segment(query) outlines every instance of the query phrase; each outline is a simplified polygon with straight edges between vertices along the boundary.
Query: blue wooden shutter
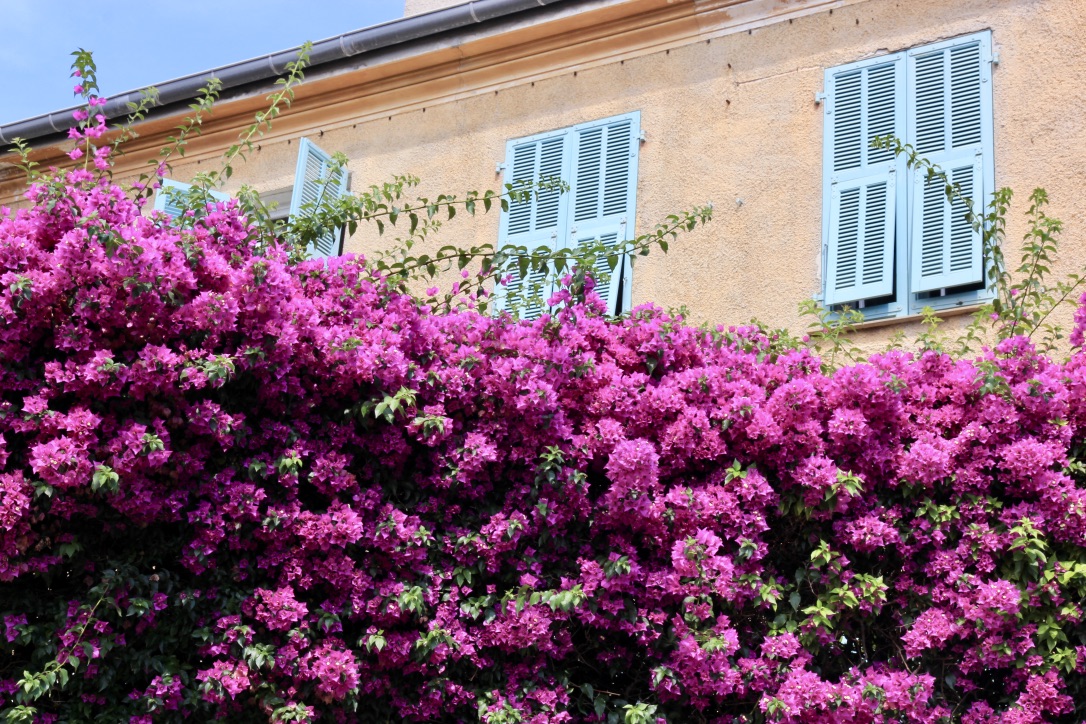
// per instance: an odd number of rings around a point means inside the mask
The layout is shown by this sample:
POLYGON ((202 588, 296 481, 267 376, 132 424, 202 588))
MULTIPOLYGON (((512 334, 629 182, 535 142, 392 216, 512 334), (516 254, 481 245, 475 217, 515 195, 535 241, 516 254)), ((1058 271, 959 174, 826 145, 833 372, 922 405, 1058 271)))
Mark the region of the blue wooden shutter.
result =
MULTIPOLYGON (((964 38, 910 51, 908 55, 909 109, 909 140, 920 154, 940 167, 973 203, 974 209, 980 214, 990 190, 993 148, 990 35, 986 32, 964 38)), ((922 172, 913 174, 910 255, 912 292, 923 292, 984 281, 981 237, 964 218, 968 210, 962 202, 949 203, 940 180, 930 182, 922 172)))
MULTIPOLYGON (((153 209, 157 211, 161 211, 173 218, 180 216, 184 210, 180 203, 180 195, 185 193, 192 185, 164 178, 161 181, 161 187, 156 191, 153 209), (176 194, 171 194, 167 189, 177 189, 176 194)), ((230 198, 227 193, 211 190, 207 193, 218 201, 225 201, 230 198)))
MULTIPOLYGON (((289 215, 292 219, 303 212, 303 205, 334 201, 347 193, 349 175, 344 168, 335 168, 331 156, 315 145, 308 138, 302 137, 300 141, 294 184, 290 206, 289 215)), ((315 258, 334 256, 340 254, 340 240, 342 228, 330 229, 315 241, 310 243, 307 250, 309 256, 315 258)))
MULTIPOLYGON (((575 246, 586 246, 598 240, 610 247, 616 247, 632 235, 634 224, 638 153, 640 141, 640 112, 633 113, 574 128, 573 174, 570 191, 572 207, 568 241, 575 246)), ((596 291, 607 302, 609 314, 621 312, 618 290, 624 274, 628 277, 629 259, 618 258, 612 271, 607 256, 600 256, 592 273, 596 283, 596 291)))
MULTIPOLYGON (((533 188, 530 200, 510 203, 508 211, 501 215, 498 249, 508 245, 524 246, 530 251, 541 246, 558 247, 561 230, 566 223, 567 195, 555 188, 536 192, 533 188)), ((562 180, 567 178, 569 138, 570 132, 566 130, 511 142, 507 146, 508 183, 516 186, 522 183, 534 185, 543 180, 562 180)), ((519 308, 520 316, 527 319, 537 317, 543 312, 543 303, 551 296, 554 280, 541 272, 530 272, 522 279, 515 261, 506 271, 513 276, 509 284, 497 287, 495 302, 497 310, 519 308)))
POLYGON ((826 76, 827 99, 823 170, 825 256, 826 260, 824 302, 828 305, 852 302, 890 295, 894 289, 895 265, 894 255, 897 209, 903 198, 898 192, 898 179, 903 173, 903 161, 896 158, 891 151, 871 148, 871 140, 877 136, 893 135, 903 138, 905 130, 905 62, 900 53, 875 60, 828 70, 826 76))

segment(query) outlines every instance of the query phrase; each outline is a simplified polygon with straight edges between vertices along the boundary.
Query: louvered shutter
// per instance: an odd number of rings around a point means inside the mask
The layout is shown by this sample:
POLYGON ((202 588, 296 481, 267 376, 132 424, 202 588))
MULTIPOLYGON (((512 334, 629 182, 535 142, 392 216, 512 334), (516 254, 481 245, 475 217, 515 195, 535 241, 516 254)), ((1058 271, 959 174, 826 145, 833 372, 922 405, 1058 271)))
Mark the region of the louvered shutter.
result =
MULTIPOLYGON (((598 240, 609 247, 617 247, 632 233, 634 220, 638 151, 640 133, 638 112, 606 120, 600 124, 575 127, 574 131, 573 174, 570 193, 572 206, 568 242, 575 246, 587 246, 598 240)), ((621 311, 618 295, 620 283, 628 265, 628 260, 619 258, 613 271, 606 256, 599 256, 592 274, 596 282, 596 291, 606 301, 609 315, 621 311)))
MULTIPOLYGON (((510 203, 508 211, 502 213, 498 249, 508 245, 524 246, 530 251, 545 245, 557 249, 562 228, 566 220, 567 195, 556 188, 537 192, 533 187, 530 200, 510 203)), ((565 130, 554 134, 512 142, 507 147, 508 182, 516 186, 523 183, 534 186, 542 180, 564 180, 568 165, 569 131, 565 130)), ((506 271, 513 276, 509 284, 497 287, 495 303, 498 309, 519 309, 521 317, 527 319, 538 317, 543 311, 542 303, 552 295, 554 280, 540 272, 531 272, 522 280, 515 261, 506 271)))
MULTIPOLYGON (((184 210, 180 202, 180 195, 190 189, 192 185, 165 178, 161 180, 161 186, 156 192, 153 209, 168 214, 172 219, 180 216, 184 210), (178 193, 172 194, 166 189, 177 189, 178 193)), ((228 194, 212 190, 207 193, 217 201, 225 201, 230 198, 228 194)))
MULTIPOLYGON (((289 213, 291 219, 303 213, 303 204, 318 204, 337 199, 347 194, 349 175, 344 168, 335 168, 331 156, 315 145, 308 138, 302 137, 300 141, 299 152, 289 213)), ((340 249, 341 227, 328 231, 308 246, 307 252, 310 257, 321 258, 339 255, 340 249)))
POLYGON ((871 148, 871 140, 877 136, 905 136, 905 59, 899 54, 863 64, 829 70, 826 77, 827 101, 823 171, 823 180, 826 235, 826 277, 824 302, 828 305, 852 302, 889 295, 894 289, 894 248, 898 199, 897 178, 903 174, 904 164, 891 151, 871 148))
MULTIPOLYGON (((981 213, 988 189, 985 180, 990 171, 992 151, 990 37, 985 33, 968 38, 912 51, 907 55, 910 99, 910 140, 917 152, 944 170, 952 182, 960 185, 962 193, 972 199, 975 211, 981 213)), ((947 200, 942 181, 929 182, 923 172, 913 173, 910 251, 911 259, 911 292, 923 292, 984 281, 981 237, 964 218, 968 210, 962 202, 952 204, 947 200)))

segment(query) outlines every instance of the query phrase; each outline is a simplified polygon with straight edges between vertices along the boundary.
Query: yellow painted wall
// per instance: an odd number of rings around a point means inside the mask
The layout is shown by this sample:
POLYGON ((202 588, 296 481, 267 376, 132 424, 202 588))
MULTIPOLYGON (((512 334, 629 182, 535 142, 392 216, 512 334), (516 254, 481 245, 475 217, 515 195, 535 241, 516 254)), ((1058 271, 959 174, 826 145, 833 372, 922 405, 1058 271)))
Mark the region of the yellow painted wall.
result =
MULTIPOLYGON (((997 185, 1013 187, 1019 196, 1009 225, 1007 257, 1016 262, 1026 196, 1034 186, 1044 185, 1052 198, 1051 213, 1065 222, 1062 273, 1086 264, 1084 178, 1086 171, 1086 30, 1082 0, 867 0, 841 3, 760 26, 730 24, 728 8, 699 19, 702 34, 677 45, 652 48, 651 38, 638 41, 647 48, 614 61, 580 65, 574 56, 550 76, 475 93, 308 135, 323 149, 347 153, 355 189, 397 173, 412 173, 423 177, 423 195, 499 187, 504 179, 494 172, 509 139, 639 109, 647 141, 640 148, 637 230, 646 230, 668 213, 712 200, 717 216, 710 226, 680 239, 667 255, 656 253, 635 263, 633 302, 687 307, 694 321, 734 324, 756 317, 769 325, 802 328, 796 304, 820 290, 823 107, 814 102, 825 68, 991 28, 1000 62, 993 71, 997 185)), ((267 190, 291 184, 298 142, 268 141, 234 177, 267 190)), ((476 220, 459 217, 445 227, 437 242, 469 245, 497 240, 498 214, 476 220)), ((899 322, 862 333, 865 345, 878 345, 899 329, 916 334, 916 322, 899 322)), ((347 242, 347 251, 371 253, 386 242, 362 230, 347 242)), ((176 178, 184 179, 200 167, 176 165, 176 178)), ((372 112, 362 100, 357 107, 359 118, 372 112)))

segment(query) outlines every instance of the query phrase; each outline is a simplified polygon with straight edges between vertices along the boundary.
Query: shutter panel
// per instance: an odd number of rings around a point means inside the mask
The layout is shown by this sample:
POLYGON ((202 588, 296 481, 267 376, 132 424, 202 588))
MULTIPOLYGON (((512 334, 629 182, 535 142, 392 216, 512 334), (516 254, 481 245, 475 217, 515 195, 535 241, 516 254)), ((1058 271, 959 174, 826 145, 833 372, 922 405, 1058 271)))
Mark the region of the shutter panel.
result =
MULTIPOLYGON (((508 211, 502 213, 498 249, 508 245, 524 246, 530 251, 544 245, 557 248, 560 228, 565 222, 567 196, 557 188, 538 191, 532 187, 531 199, 510 203, 508 211)), ((543 180, 559 181, 566 177, 569 131, 563 131, 558 134, 512 142, 507 147, 508 166, 510 170, 510 182, 515 187, 522 182, 534 186, 543 180)), ((518 266, 515 260, 506 271, 513 277, 507 285, 498 285, 495 291, 495 305, 498 310, 518 308, 521 318, 528 319, 540 316, 544 312, 543 303, 553 294, 553 280, 540 272, 530 272, 524 280, 520 278, 518 266)))
MULTIPOLYGON (((621 312, 618 295, 621 279, 624 271, 625 259, 618 258, 613 271, 610 266, 609 259, 605 254, 597 257, 594 267, 590 273, 596 284, 595 290, 606 303, 607 313, 613 315, 621 312)), ((574 243, 579 247, 585 247, 599 241, 609 248, 613 248, 626 239, 626 222, 605 226, 593 225, 586 233, 574 235, 574 243)))
POLYGON ((871 140, 877 136, 893 135, 903 137, 905 129, 905 77, 903 56, 896 55, 858 66, 854 65, 828 71, 826 81, 828 98, 824 148, 823 177, 826 241, 826 277, 824 301, 827 306, 891 295, 894 290, 894 248, 898 199, 897 180, 904 164, 889 150, 871 148, 871 140))
MULTIPOLYGON (((161 182, 161 187, 156 191, 153 209, 167 214, 172 218, 178 218, 184 210, 180 202, 179 194, 185 193, 192 185, 165 178, 161 182), (171 194, 166 190, 171 188, 177 190, 178 194, 171 194)), ((227 193, 211 190, 207 193, 218 201, 225 201, 230 198, 227 193)))
MULTIPOLYGON (((609 247, 614 247, 627 240, 632 231, 634 221, 638 154, 640 138, 639 113, 635 112, 596 124, 577 127, 574 132, 573 177, 571 184, 573 209, 568 242, 577 247, 587 246, 597 239, 609 247)), ((600 256, 592 273, 596 282, 596 292, 606 301, 609 315, 619 313, 621 305, 618 292, 627 260, 619 258, 613 272, 606 256, 600 256)))
MULTIPOLYGON (((910 52, 908 59, 910 94, 910 129, 916 150, 945 171, 952 182, 960 185, 962 193, 971 199, 975 210, 981 212, 989 190, 986 179, 990 173, 992 147, 990 41, 987 33, 910 52)), ((963 202, 949 203, 941 181, 929 182, 922 172, 913 174, 910 252, 912 269, 910 286, 913 293, 983 282, 982 236, 964 218, 968 210, 963 202)))
MULTIPOLYGON (((290 218, 296 217, 303 212, 303 205, 334 201, 347 194, 349 175, 344 168, 335 169, 331 156, 311 142, 307 137, 300 138, 299 152, 289 213, 290 218)), ((328 231, 307 247, 307 254, 313 258, 322 258, 339 255, 342 228, 336 228, 328 231)))
POLYGON ((889 295, 893 290, 893 233, 895 221, 895 172, 885 172, 863 177, 846 184, 834 184, 831 190, 830 233, 835 242, 829 249, 829 273, 826 304, 835 304, 889 295))

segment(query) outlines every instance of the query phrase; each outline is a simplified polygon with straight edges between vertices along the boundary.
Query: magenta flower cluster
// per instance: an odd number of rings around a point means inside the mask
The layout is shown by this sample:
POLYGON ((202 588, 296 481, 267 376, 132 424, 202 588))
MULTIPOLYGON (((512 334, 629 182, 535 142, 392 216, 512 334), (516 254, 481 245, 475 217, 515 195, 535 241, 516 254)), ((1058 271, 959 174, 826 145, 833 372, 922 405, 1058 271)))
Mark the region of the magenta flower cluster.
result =
POLYGON ((894 351, 826 375, 812 352, 754 327, 703 329, 646 305, 620 321, 604 317, 598 299, 561 303, 554 314, 526 324, 466 311, 439 313, 388 285, 358 257, 291 263, 286 251, 252 245, 253 231, 233 202, 214 206, 184 229, 142 209, 111 183, 81 169, 31 188, 28 208, 0 213, 0 707, 30 721, 181 721, 786 722, 1070 723, 1086 717, 1086 467, 1086 355, 1053 361, 1015 337, 973 359, 894 351))

